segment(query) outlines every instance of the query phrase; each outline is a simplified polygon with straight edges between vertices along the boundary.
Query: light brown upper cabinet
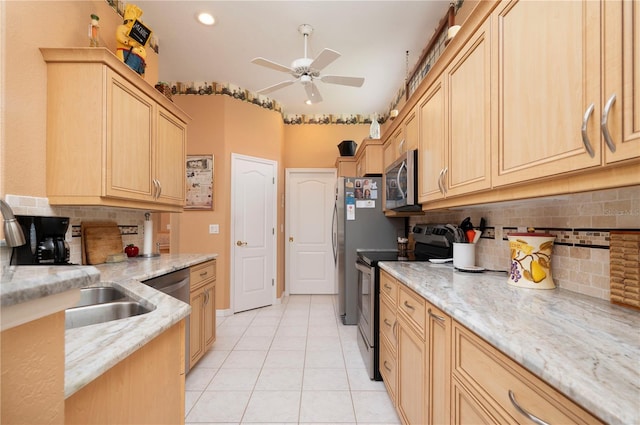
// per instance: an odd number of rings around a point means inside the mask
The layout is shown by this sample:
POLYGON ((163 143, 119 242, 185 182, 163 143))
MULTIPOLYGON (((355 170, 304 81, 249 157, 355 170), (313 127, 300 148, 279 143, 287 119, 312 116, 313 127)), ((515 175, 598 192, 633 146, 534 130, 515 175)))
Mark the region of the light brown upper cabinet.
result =
POLYGON ((40 49, 47 64, 48 88, 47 97, 47 195, 52 205, 97 205, 168 211, 182 211, 185 195, 185 164, 188 116, 106 49, 98 48, 74 48, 70 49, 40 49))
POLYGON ((419 202, 424 203, 430 200, 438 199, 444 197, 444 190, 442 186, 442 175, 446 166, 445 157, 446 152, 445 148, 446 120, 444 99, 445 98, 443 76, 433 83, 419 104, 420 135, 418 159, 419 164, 418 175, 419 183, 418 187, 419 193, 419 202))
POLYGON ((373 176, 383 174, 383 141, 379 139, 364 139, 355 156, 356 162, 356 177, 373 176))
POLYGON ((602 60, 604 73, 603 108, 601 124, 604 141, 605 163, 613 163, 623 160, 640 157, 640 6, 637 2, 629 1, 603 1, 603 28, 604 40, 602 60))
POLYGON ((602 107, 600 100, 600 3, 595 1, 577 2, 557 2, 503 1, 492 14, 493 28, 498 40, 494 66, 498 74, 496 99, 498 103, 496 161, 493 178, 494 186, 510 184, 600 165, 602 158, 600 122, 602 107))
POLYGON ((435 81, 419 103, 420 136, 419 159, 419 201, 428 205, 430 201, 491 188, 491 118, 490 89, 491 85, 490 58, 490 22, 485 22, 468 41, 463 48, 454 58, 441 77, 435 81))

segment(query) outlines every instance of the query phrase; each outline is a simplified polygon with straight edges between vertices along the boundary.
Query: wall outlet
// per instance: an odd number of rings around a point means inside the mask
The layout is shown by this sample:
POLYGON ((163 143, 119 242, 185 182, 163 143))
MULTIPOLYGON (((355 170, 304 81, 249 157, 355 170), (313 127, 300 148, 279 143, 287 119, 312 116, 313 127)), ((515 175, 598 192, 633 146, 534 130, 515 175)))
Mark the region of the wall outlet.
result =
POLYGON ((219 234, 219 224, 210 224, 209 227, 209 233, 212 234, 219 234))

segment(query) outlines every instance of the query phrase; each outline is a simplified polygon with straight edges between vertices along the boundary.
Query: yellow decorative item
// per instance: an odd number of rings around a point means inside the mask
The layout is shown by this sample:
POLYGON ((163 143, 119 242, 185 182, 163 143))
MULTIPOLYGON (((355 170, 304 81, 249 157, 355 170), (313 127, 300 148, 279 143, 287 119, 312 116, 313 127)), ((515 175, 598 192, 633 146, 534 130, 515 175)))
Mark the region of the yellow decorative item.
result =
POLYGON ((125 63, 133 70, 142 75, 144 74, 146 65, 145 61, 146 57, 146 51, 144 47, 148 42, 151 35, 151 30, 144 25, 139 19, 143 12, 140 8, 132 4, 127 4, 124 13, 124 20, 122 25, 119 25, 116 31, 116 37, 117 45, 116 56, 125 63))
POLYGON ((538 289, 551 289, 555 288, 551 271, 551 258, 555 235, 536 233, 514 233, 507 235, 509 243, 511 258, 511 264, 508 283, 513 286, 538 289))

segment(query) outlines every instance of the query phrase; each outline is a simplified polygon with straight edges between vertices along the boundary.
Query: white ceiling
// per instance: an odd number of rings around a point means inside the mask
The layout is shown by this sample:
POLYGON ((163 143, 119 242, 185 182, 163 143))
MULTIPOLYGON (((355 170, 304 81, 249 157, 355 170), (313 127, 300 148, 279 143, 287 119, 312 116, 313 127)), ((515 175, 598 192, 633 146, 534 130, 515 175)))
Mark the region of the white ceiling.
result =
POLYGON ((298 31, 299 24, 310 24, 314 29, 308 41, 308 57, 313 58, 326 47, 337 51, 343 55, 323 70, 323 74, 365 77, 363 87, 356 88, 315 81, 324 101, 313 105, 305 105, 306 96, 303 86, 297 83, 266 95, 281 104, 286 114, 384 114, 404 83, 406 75, 406 51, 409 51, 409 71, 413 68, 439 22, 445 14, 450 2, 437 0, 421 1, 186 1, 140 0, 135 3, 143 10, 142 20, 153 30, 159 41, 159 77, 161 81, 213 81, 234 84, 253 92, 289 79, 290 75, 253 64, 249 61, 260 56, 289 67, 294 59, 304 57, 304 38, 298 31), (196 22, 195 15, 203 10, 212 13, 217 21, 213 27, 206 27, 196 22))

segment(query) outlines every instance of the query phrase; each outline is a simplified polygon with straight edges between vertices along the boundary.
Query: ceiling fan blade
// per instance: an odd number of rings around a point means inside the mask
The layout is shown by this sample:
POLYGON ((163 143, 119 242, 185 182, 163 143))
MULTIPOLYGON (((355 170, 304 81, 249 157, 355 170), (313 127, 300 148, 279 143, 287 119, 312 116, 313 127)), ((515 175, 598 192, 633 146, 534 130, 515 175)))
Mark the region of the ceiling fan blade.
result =
POLYGON ((341 56, 341 54, 331 49, 325 48, 313 61, 309 66, 309 67, 318 71, 322 70, 324 68, 337 59, 341 56))
POLYGON ((361 87, 364 82, 364 78, 360 77, 352 77, 329 75, 320 76, 320 80, 325 83, 336 84, 357 87, 361 87))
POLYGON ((298 80, 287 80, 265 88, 258 91, 257 93, 260 94, 267 94, 290 85, 296 82, 298 80))
POLYGON ((315 84, 311 82, 312 83, 309 83, 304 85, 308 100, 313 104, 319 103, 322 102, 322 98, 315 84))
POLYGON ((265 66, 265 67, 279 71, 283 72, 292 73, 293 71, 291 68, 277 63, 261 57, 256 57, 258 58, 254 58, 251 62, 257 65, 265 66))

